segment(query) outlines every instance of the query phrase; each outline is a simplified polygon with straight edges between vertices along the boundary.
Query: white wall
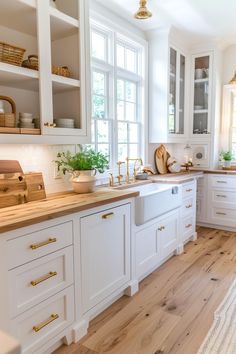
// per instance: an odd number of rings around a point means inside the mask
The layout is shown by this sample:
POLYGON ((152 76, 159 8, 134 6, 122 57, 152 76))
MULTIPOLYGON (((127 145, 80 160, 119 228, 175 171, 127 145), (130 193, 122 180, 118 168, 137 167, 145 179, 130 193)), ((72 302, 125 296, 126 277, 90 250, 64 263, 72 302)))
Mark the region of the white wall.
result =
POLYGON ((43 174, 46 190, 47 193, 53 193, 67 190, 71 188, 70 184, 68 180, 68 176, 64 178, 55 179, 55 165, 52 161, 56 159, 57 152, 64 150, 70 150, 75 153, 75 146, 71 145, 67 146, 51 146, 29 145, 0 145, 0 160, 17 160, 19 161, 24 172, 42 172, 43 174))

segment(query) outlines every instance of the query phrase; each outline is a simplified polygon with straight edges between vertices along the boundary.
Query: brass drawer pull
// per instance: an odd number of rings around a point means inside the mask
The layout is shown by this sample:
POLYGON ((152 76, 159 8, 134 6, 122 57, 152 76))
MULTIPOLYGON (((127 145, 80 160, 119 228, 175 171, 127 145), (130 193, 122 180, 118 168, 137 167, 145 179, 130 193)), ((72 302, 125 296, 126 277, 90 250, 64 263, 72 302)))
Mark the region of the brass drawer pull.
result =
POLYGON ((165 230, 165 228, 166 227, 162 226, 157 229, 160 231, 165 230))
POLYGON ((225 195, 216 195, 217 197, 226 198, 228 197, 225 195))
POLYGON ((44 246, 49 245, 49 244, 57 242, 57 239, 55 238, 49 238, 49 239, 40 243, 36 244, 33 244, 29 247, 33 250, 37 249, 44 246))
POLYGON ((55 276, 57 276, 57 272, 49 272, 49 273, 36 280, 32 281, 31 280, 31 285, 34 286, 36 286, 41 283, 55 276))
POLYGON ((114 213, 112 212, 107 214, 102 215, 102 219, 108 219, 113 217, 114 215, 114 213))
POLYGON ((192 227, 192 224, 189 224, 185 226, 185 228, 189 228, 192 227))
POLYGON ((192 189, 186 189, 186 192, 190 192, 194 190, 192 189))
POLYGON ((190 204, 186 206, 187 209, 192 208, 192 204, 190 204))
POLYGON ((222 215, 226 216, 228 214, 221 212, 216 212, 216 215, 222 215))
POLYGON ((58 314, 51 314, 50 318, 44 322, 38 325, 39 326, 34 326, 33 329, 36 333, 38 332, 48 325, 60 317, 59 316, 58 314))

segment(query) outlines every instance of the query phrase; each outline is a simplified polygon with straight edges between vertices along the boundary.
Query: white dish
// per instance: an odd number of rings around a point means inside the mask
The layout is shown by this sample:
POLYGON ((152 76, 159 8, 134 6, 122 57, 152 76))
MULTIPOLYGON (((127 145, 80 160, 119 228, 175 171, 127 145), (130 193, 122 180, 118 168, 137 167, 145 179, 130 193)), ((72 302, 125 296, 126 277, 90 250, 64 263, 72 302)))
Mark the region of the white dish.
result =
POLYGON ((28 123, 28 124, 32 123, 33 118, 24 118, 20 117, 20 122, 23 123, 28 123))
POLYGON ((20 127, 23 128, 29 128, 30 129, 35 128, 35 126, 32 122, 32 124, 22 124, 21 122, 20 127))
POLYGON ((25 118, 31 118, 32 117, 33 119, 33 114, 31 113, 24 113, 20 112, 19 115, 20 117, 25 118))

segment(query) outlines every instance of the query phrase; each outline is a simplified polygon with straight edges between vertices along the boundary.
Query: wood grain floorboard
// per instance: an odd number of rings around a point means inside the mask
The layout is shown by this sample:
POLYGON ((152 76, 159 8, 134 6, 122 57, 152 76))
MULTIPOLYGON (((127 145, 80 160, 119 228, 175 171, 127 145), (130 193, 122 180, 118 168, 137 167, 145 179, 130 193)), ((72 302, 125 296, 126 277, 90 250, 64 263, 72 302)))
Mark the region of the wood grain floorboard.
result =
POLYGON ((198 240, 185 246, 185 251, 181 256, 173 257, 140 283, 140 292, 131 298, 123 297, 92 321, 90 325, 88 335, 78 343, 68 347, 64 346, 57 350, 55 354, 174 354, 196 354, 213 321, 214 312, 223 300, 231 284, 236 276, 236 233, 203 228, 198 229, 198 240))

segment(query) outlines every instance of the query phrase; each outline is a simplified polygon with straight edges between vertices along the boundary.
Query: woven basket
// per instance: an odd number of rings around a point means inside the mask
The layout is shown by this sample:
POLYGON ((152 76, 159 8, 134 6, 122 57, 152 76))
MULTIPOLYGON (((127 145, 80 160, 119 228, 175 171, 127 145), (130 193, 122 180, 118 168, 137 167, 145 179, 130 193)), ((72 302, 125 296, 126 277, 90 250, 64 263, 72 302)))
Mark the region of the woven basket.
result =
POLYGON ((68 68, 69 67, 64 66, 62 67, 54 65, 52 65, 52 73, 56 75, 67 77, 70 77, 70 72, 68 68))
POLYGON ((0 113, 0 127, 5 127, 14 128, 16 125, 16 106, 14 101, 9 97, 4 96, 0 96, 0 100, 3 100, 9 102, 11 106, 12 112, 13 113, 0 113))
POLYGON ((0 61, 3 62, 14 65, 19 66, 21 66, 23 58, 23 56, 26 50, 19 47, 14 46, 3 42, 0 42, 0 61))
POLYGON ((35 70, 39 70, 39 65, 38 56, 36 55, 29 55, 27 60, 24 60, 22 63, 22 67, 23 67, 35 70))

